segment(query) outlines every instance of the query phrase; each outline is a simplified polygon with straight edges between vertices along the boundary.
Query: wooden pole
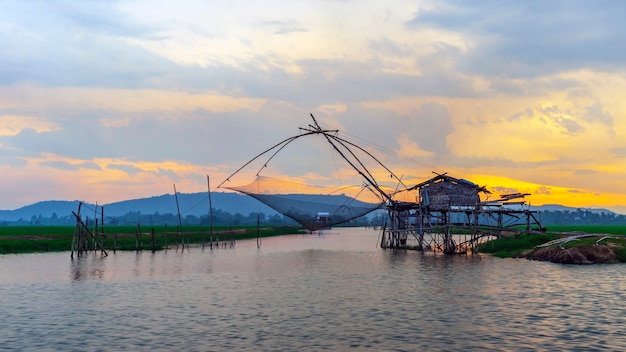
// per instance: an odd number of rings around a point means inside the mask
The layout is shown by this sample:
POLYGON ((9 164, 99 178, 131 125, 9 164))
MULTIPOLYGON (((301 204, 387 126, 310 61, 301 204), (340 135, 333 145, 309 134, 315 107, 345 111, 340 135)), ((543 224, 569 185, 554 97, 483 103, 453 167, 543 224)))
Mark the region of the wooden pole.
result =
POLYGON ((96 215, 95 220, 94 236, 93 250, 95 254, 96 250, 95 239, 99 238, 98 237, 98 219, 96 215))
MULTIPOLYGON (((84 252, 88 252, 89 250, 89 241, 87 236, 83 232, 83 244, 82 249, 84 252)), ((85 225, 86 228, 88 229, 89 224, 89 220, 88 216, 86 216, 85 225)))
POLYGON ((164 229, 164 236, 165 248, 166 252, 168 248, 167 233, 168 235, 167 230, 167 224, 165 224, 164 229))
MULTIPOLYGON (((98 233, 98 222, 97 211, 98 205, 96 201, 94 211, 94 221, 95 219, 94 226, 95 224, 93 232, 97 239, 98 233)), ((93 247, 94 252, 96 251, 95 244, 94 242, 93 247)))
POLYGON ((202 217, 200 217, 200 226, 201 234, 202 248, 204 251, 205 243, 205 239, 203 225, 202 217))
MULTIPOLYGON (((79 202, 76 218, 76 223, 74 235, 72 239, 71 250, 71 257, 73 260, 74 252, 75 251, 77 251, 78 244, 80 235, 80 228, 79 223, 81 207, 82 207, 82 202, 79 202)), ((77 253, 78 256, 78 251, 77 253)))
MULTIPOLYGON (((179 222, 179 226, 177 232, 177 236, 182 233, 182 221, 177 193, 176 188, 174 183, 174 191, 177 209, 179 222)), ((183 251, 184 249, 184 237, 181 235, 183 247, 183 251)), ((178 246, 178 240, 177 242, 177 248, 178 246)))
POLYGON ((101 210, 101 235, 103 246, 107 246, 105 244, 106 238, 104 228, 104 208, 102 205, 101 210))
POLYGON ((213 217, 212 208, 213 210, 211 197, 210 182, 209 175, 207 175, 208 198, 209 200, 209 215, 210 231, 209 229, 210 237, 210 242, 211 250, 213 247, 213 217))
POLYGON ((257 214, 257 248, 260 248, 261 246, 260 228, 260 209, 259 212, 257 214))
POLYGON ((83 231, 91 236, 91 237, 96 243, 105 255, 105 256, 109 256, 108 255, 106 251, 100 243, 95 239, 95 235, 91 232, 86 224, 82 222, 76 213, 72 212, 75 217, 82 227, 83 231))

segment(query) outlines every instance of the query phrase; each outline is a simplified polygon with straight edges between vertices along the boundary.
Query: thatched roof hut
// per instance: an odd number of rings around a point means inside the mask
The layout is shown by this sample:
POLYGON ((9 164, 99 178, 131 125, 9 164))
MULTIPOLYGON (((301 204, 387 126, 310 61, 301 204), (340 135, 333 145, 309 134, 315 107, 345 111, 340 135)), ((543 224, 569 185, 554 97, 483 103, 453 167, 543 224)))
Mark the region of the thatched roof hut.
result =
POLYGON ((477 185, 469 181, 463 179, 459 179, 442 174, 421 183, 410 188, 409 190, 418 189, 423 206, 428 207, 432 210, 443 210, 448 209, 452 206, 456 206, 475 207, 481 201, 479 193, 490 193, 486 188, 477 185))

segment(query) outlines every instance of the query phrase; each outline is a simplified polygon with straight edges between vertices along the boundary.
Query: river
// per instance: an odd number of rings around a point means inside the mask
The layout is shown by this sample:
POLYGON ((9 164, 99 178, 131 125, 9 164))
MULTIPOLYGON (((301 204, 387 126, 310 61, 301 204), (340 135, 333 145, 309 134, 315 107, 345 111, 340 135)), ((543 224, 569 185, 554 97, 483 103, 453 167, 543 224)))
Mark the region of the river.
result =
POLYGON ((177 250, 110 253, 108 257, 92 254, 71 260, 69 252, 0 256, 0 350, 93 351, 174 351, 462 351, 471 350, 494 351, 621 351, 626 350, 626 265, 571 266, 517 259, 500 259, 485 255, 447 255, 398 250, 383 250, 376 247, 378 231, 370 229, 330 229, 322 233, 264 238, 259 249, 255 240, 237 242, 234 248, 177 250))

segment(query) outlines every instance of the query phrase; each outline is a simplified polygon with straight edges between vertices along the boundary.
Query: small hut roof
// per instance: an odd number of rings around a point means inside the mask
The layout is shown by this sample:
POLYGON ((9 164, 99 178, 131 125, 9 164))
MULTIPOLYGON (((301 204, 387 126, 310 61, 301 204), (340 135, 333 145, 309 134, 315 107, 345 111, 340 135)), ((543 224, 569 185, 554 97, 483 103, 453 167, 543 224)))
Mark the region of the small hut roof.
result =
POLYGON ((450 182, 456 184, 462 184, 474 187, 477 192, 482 192, 486 194, 492 193, 486 189, 486 186, 479 186, 467 180, 455 178, 444 173, 445 174, 437 174, 437 176, 413 186, 407 189, 407 191, 415 190, 416 189, 420 189, 431 184, 439 182, 450 182))

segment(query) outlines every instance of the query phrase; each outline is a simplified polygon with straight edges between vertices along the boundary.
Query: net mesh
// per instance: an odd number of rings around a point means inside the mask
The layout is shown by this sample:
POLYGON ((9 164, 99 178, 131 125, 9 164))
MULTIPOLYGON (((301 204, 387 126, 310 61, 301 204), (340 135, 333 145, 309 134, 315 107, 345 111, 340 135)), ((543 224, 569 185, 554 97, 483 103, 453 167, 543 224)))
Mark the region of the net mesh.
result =
POLYGON ((280 213, 293 219, 311 231, 330 226, 345 223, 362 216, 382 207, 384 203, 379 197, 366 186, 326 187, 315 186, 261 176, 257 176, 255 181, 247 185, 224 187, 229 189, 243 193, 253 197, 280 213))

